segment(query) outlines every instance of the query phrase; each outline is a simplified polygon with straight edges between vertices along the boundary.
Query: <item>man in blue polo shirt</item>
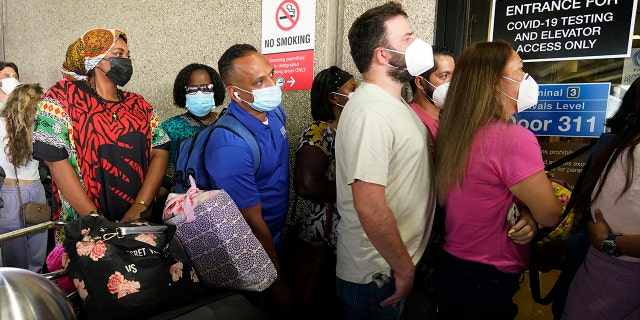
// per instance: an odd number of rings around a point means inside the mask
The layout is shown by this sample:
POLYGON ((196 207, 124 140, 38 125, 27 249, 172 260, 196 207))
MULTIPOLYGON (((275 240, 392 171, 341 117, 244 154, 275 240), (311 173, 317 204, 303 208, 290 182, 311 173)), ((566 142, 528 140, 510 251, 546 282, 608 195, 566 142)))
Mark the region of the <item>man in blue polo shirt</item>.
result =
POLYGON ((285 126, 284 110, 281 104, 281 92, 275 81, 273 66, 253 46, 246 44, 235 44, 225 51, 218 61, 218 69, 231 100, 227 109, 227 114, 236 118, 254 135, 260 150, 260 161, 258 169, 254 172, 253 152, 245 140, 228 130, 215 129, 205 150, 206 167, 212 183, 218 188, 226 190, 238 206, 247 222, 278 270, 278 277, 269 289, 270 295, 276 304, 286 308, 289 302, 290 295, 282 274, 276 251, 286 219, 288 201, 289 161, 287 133, 285 126))

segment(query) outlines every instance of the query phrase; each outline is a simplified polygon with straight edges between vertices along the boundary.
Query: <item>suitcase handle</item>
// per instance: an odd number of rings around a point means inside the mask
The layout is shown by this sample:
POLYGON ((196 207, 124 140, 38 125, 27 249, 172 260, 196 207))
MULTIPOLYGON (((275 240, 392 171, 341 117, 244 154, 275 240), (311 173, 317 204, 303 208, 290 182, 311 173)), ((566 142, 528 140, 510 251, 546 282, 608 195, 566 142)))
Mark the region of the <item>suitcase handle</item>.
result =
POLYGON ((28 235, 34 233, 54 228, 63 227, 66 225, 66 222, 58 221, 48 221, 43 223, 42 223, 31 226, 3 234, 0 235, 0 244, 7 241, 11 240, 28 235))

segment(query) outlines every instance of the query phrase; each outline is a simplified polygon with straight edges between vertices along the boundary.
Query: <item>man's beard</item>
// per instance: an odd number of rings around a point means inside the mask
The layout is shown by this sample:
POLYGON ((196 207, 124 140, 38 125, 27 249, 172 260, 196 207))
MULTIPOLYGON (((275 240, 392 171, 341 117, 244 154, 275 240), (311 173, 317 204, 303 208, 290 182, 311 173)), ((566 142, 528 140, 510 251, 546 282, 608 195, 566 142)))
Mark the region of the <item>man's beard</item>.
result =
POLYGON ((392 53, 392 59, 390 59, 389 64, 393 66, 397 67, 397 69, 393 67, 388 67, 390 68, 387 73, 393 79, 400 83, 404 83, 409 81, 413 79, 413 76, 406 69, 406 62, 402 54, 392 53))

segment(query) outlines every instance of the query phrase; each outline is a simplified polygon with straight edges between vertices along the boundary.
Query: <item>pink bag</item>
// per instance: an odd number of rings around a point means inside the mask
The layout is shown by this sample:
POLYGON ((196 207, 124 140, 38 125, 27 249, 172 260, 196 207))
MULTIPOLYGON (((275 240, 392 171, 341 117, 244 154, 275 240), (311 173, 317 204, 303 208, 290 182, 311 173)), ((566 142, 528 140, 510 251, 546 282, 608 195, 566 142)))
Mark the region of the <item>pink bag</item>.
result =
POLYGON ((237 206, 228 194, 223 190, 202 191, 197 188, 193 178, 189 176, 191 185, 186 194, 169 193, 163 213, 163 219, 167 224, 177 226, 176 234, 182 243, 195 268, 201 282, 210 287, 221 287, 233 289, 252 291, 262 291, 268 288, 277 276, 277 271, 261 244, 252 232, 237 206))
POLYGON ((170 193, 167 198, 163 212, 163 221, 167 222, 169 220, 177 216, 184 215, 187 223, 195 221, 194 208, 211 199, 215 198, 217 194, 219 194, 221 190, 200 190, 195 186, 195 182, 191 176, 189 176, 191 187, 187 190, 186 194, 170 193))

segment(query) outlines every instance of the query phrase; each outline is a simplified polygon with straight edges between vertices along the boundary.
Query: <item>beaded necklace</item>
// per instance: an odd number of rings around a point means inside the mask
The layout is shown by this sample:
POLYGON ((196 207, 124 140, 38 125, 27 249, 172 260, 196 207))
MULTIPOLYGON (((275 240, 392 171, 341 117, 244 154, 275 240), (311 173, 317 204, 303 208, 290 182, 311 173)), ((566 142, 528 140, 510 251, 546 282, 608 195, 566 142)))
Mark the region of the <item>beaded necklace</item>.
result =
POLYGON ((107 102, 110 102, 114 104, 118 103, 117 108, 114 106, 113 110, 111 110, 111 115, 112 121, 118 121, 119 119, 117 112, 123 107, 124 96, 123 95, 121 91, 121 90, 116 89, 116 94, 118 98, 118 101, 107 100, 101 97, 95 89, 90 85, 89 86, 98 99, 100 103, 104 108, 106 110, 108 109, 107 104, 107 102))

